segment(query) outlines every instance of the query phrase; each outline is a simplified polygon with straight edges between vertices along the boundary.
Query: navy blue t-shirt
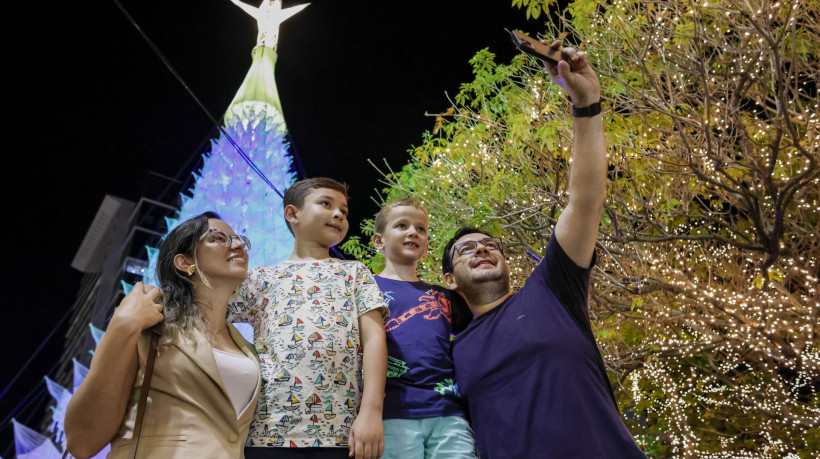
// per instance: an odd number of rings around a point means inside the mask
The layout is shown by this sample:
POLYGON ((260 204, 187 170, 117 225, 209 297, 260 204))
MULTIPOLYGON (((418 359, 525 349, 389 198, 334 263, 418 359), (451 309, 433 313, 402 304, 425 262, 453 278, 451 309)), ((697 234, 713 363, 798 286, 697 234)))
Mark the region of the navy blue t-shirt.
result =
POLYGON ((407 282, 374 276, 390 311, 390 318, 385 323, 388 354, 388 371, 383 412, 383 419, 409 419, 456 415, 463 416, 464 411, 459 401, 458 389, 455 382, 450 340, 451 322, 451 306, 449 298, 450 290, 422 282, 407 282))
POLYGON ((591 269, 579 268, 567 255, 552 236, 545 257, 528 278, 523 288, 494 309, 478 317, 455 339, 453 352, 460 393, 467 401, 478 448, 483 459, 524 458, 645 458, 626 428, 615 405, 597 348, 573 317, 583 316, 588 329, 587 296, 591 269))

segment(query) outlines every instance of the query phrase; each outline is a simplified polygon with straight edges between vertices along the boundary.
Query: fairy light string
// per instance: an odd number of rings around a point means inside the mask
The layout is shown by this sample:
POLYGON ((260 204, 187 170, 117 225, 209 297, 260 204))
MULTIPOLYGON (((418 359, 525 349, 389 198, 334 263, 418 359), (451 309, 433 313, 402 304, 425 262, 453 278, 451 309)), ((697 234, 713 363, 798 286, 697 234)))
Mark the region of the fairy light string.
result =
MULTIPOLYGON (((820 51, 810 37, 820 35, 820 4, 808 1, 615 1, 606 3, 578 0, 570 4, 565 28, 592 57, 603 84, 610 165, 607 203, 601 226, 589 313, 630 430, 650 456, 722 458, 735 457, 799 457, 820 441, 820 348, 820 291, 820 137, 818 133, 820 73, 820 51)), ((424 143, 411 151, 411 163, 399 171, 384 169, 385 202, 408 194, 424 201, 431 216, 431 254, 421 263, 426 281, 439 282, 440 248, 461 223, 483 226, 504 237, 513 283, 520 286, 535 266, 527 251, 540 256, 567 201, 567 181, 572 152, 572 131, 567 100, 535 63, 520 55, 508 64, 497 64, 488 49, 474 56, 475 81, 463 84, 450 109, 436 116, 435 132, 425 134, 424 143)), ((565 31, 548 27, 543 36, 554 37, 565 31)))

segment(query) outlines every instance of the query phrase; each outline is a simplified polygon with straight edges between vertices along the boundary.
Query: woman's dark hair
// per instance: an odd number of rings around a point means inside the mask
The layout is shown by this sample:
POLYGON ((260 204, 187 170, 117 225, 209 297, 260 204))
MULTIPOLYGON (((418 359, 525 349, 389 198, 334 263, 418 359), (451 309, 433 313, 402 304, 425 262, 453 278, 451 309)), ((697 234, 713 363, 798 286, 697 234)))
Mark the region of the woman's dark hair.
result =
POLYGON ((209 211, 187 220, 179 225, 166 236, 160 246, 156 271, 161 290, 163 291, 162 300, 164 319, 163 343, 167 344, 176 339, 180 334, 189 337, 196 332, 203 332, 206 337, 209 325, 206 317, 194 301, 194 285, 190 277, 184 272, 177 269, 174 264, 175 255, 181 254, 196 259, 196 247, 202 235, 206 233, 209 228, 208 219, 220 219, 220 215, 209 211))

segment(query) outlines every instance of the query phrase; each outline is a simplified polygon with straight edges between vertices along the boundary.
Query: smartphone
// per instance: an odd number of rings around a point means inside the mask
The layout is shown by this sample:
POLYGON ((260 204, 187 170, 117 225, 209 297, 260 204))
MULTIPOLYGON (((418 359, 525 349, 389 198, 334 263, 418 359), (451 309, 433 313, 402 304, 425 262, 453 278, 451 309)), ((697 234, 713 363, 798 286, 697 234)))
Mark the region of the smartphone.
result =
POLYGON ((519 50, 527 54, 551 63, 555 64, 564 59, 560 50, 556 50, 545 44, 518 31, 510 31, 510 35, 513 42, 519 50))

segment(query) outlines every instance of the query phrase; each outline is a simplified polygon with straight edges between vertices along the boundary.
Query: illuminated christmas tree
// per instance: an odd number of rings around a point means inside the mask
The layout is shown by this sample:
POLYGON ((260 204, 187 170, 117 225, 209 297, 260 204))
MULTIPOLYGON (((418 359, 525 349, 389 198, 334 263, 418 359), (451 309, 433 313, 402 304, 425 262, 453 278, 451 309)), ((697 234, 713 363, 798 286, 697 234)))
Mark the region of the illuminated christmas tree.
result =
MULTIPOLYGON (((253 59, 249 72, 226 112, 222 134, 212 142, 211 152, 203 157, 202 167, 195 173, 195 186, 181 194, 182 205, 177 218, 166 221, 169 232, 181 222, 207 211, 216 211, 239 234, 247 236, 254 243, 251 258, 252 266, 275 264, 289 256, 293 245, 293 239, 284 222, 281 193, 296 179, 292 160, 285 137, 286 127, 276 86, 274 74, 279 25, 308 5, 281 9, 281 2, 265 0, 259 8, 234 0, 232 1, 257 20, 259 31, 257 45, 252 52, 253 59), (239 148, 248 156, 244 159, 239 148)), ((146 271, 145 282, 156 285, 155 272, 157 249, 149 248, 149 267, 146 271)))
MULTIPOLYGON (((210 153, 204 154, 201 168, 194 173, 195 185, 181 194, 182 205, 176 218, 167 219, 167 232, 171 231, 181 222, 207 211, 215 211, 239 234, 245 235, 254 243, 251 258, 253 265, 275 264, 289 256, 293 246, 293 238, 285 224, 281 194, 295 179, 292 160, 285 137, 287 131, 275 82, 274 74, 279 25, 308 5, 282 9, 279 0, 264 0, 259 9, 235 0, 231 0, 257 20, 259 28, 257 46, 252 49, 252 63, 246 77, 226 112, 220 135, 212 141, 210 153)), ((51 406, 52 422, 49 431, 60 446, 65 450, 65 439, 63 425, 66 406, 89 369, 75 360, 73 390, 65 388, 46 377, 47 389, 56 402, 51 406)), ((45 458, 58 458, 62 455, 52 439, 14 421, 16 457, 45 458)), ((148 247, 149 266, 144 272, 144 283, 159 285, 155 278, 158 248, 148 247)), ((253 340, 252 329, 246 324, 237 324, 246 339, 253 340)), ((98 344, 103 332, 89 323, 94 341, 98 344)), ((123 280, 122 285, 125 295, 134 287, 123 280)), ((109 452, 107 447, 95 457, 103 457, 109 452)))

